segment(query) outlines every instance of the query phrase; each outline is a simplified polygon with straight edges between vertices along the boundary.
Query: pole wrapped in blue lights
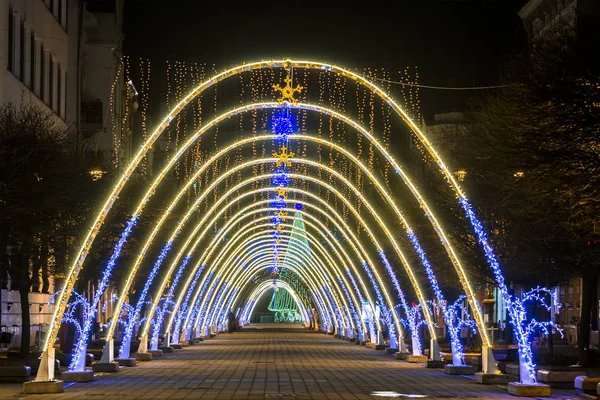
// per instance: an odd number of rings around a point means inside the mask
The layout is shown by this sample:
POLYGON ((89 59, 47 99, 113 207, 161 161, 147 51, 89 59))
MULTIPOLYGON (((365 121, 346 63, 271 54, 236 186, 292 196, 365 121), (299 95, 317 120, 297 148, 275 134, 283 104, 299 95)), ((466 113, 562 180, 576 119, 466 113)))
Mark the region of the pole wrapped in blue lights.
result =
MULTIPOLYGON (((83 314, 89 313, 90 303, 87 299, 73 289, 72 294, 74 300, 67 305, 67 310, 62 318, 62 322, 70 324, 74 326, 78 335, 82 335, 82 326, 80 320, 76 316, 79 306, 83 314)), ((52 296, 58 295, 59 291, 52 296)))
MULTIPOLYGON (((353 286, 355 292, 358 295, 361 305, 364 305, 365 303, 364 297, 363 297, 361 292, 353 275, 349 268, 346 269, 346 274, 347 274, 353 286)), ((376 330, 373 321, 368 321, 368 324, 369 332, 371 336, 375 336, 376 334, 376 330)), ((359 338, 361 341, 365 340, 364 333, 361 335, 361 332, 359 332, 359 338)))
MULTIPOLYGON (((174 292, 185 269, 187 265, 190 260, 191 256, 187 255, 182 261, 181 265, 179 267, 167 294, 166 298, 163 303, 162 307, 159 307, 156 313, 156 316, 153 327, 151 340, 150 342, 153 350, 157 350, 158 339, 160 334, 160 330, 164 320, 164 317, 170 305, 175 303, 173 301, 174 292)), ((166 335, 170 334, 167 331, 166 335)))
POLYGON ((379 286, 376 280, 373 275, 372 270, 366 262, 362 262, 362 266, 365 270, 369 278, 374 289, 379 303, 381 308, 381 312, 384 318, 384 320, 388 328, 390 340, 390 347, 394 347, 397 348, 398 344, 398 338, 396 332, 396 328, 391 315, 391 311, 384 305, 386 304, 383 297, 379 286))
POLYGON ((93 322, 96 317, 96 313, 101 299, 108 285, 117 260, 122 252, 122 249, 138 220, 137 214, 129 219, 123 231, 103 272, 92 301, 87 312, 83 314, 83 323, 81 328, 81 332, 74 347, 72 360, 69 366, 69 371, 84 371, 85 367, 85 361, 87 350, 87 346, 93 322))
POLYGON ((219 310, 221 304, 224 299, 225 293, 229 290, 229 286, 228 282, 224 282, 216 300, 213 304, 212 308, 208 312, 206 319, 209 325, 213 325, 217 326, 218 320, 217 310, 219 310))
POLYGON ((176 316, 175 321, 173 332, 173 343, 178 345, 179 341, 180 333, 181 326, 183 319, 187 313, 189 305, 189 301, 192 293, 195 289, 201 275, 205 268, 203 264, 197 271, 195 275, 183 301, 179 308, 176 316))
MULTIPOLYGON (((406 315, 409 316, 410 314, 410 308, 409 308, 403 292, 400 286, 394 271, 385 254, 381 248, 378 253, 383 263, 388 274, 389 275, 396 290, 402 306, 406 315)), ((408 326, 410 331, 413 345, 413 355, 422 355, 422 345, 420 340, 418 327, 414 323, 414 318, 408 318, 409 324, 408 326)))
POLYGON ((411 335, 412 343, 412 354, 418 356, 422 355, 422 344, 418 335, 419 329, 422 325, 426 325, 427 321, 422 317, 422 312, 429 312, 429 310, 422 310, 421 304, 417 304, 413 303, 406 312, 406 317, 400 321, 411 330, 411 334, 413 330, 417 333, 411 335))
POLYGON ((551 324, 551 322, 539 322, 534 319, 528 324, 527 314, 524 305, 525 302, 536 300, 540 301, 539 293, 543 292, 552 294, 550 290, 543 288, 536 288, 520 299, 510 294, 506 285, 505 280, 501 268, 494 251, 488 240, 487 235, 482 223, 478 219, 468 199, 461 196, 459 203, 464 211, 478 239, 478 241, 483 248, 486 260, 488 264, 492 269, 496 283, 505 301, 510 320, 518 346, 520 365, 520 373, 521 383, 527 384, 536 383, 536 376, 535 365, 532 354, 530 337, 533 330, 538 329, 547 330, 547 324, 551 324))
POLYGON ((334 313, 338 322, 338 332, 344 329, 344 322, 343 317, 340 312, 334 299, 330 291, 329 286, 325 284, 326 285, 322 285, 321 289, 327 296, 327 297, 332 305, 334 313))
POLYGON ((143 306, 146 304, 146 300, 150 288, 160 268, 172 246, 173 242, 169 241, 162 249, 149 274, 136 304, 134 312, 128 315, 124 335, 121 341, 121 345, 119 349, 119 358, 128 358, 130 355, 130 345, 135 327, 140 317, 143 306))
POLYGON ((471 329, 476 333, 476 324, 475 320, 468 318, 468 306, 465 305, 467 299, 465 295, 461 295, 452 305, 437 304, 444 314, 444 319, 451 341, 453 365, 464 365, 464 354, 462 351, 462 344, 460 341, 460 333, 463 328, 471 329), (461 351, 455 351, 454 337, 459 338, 457 341, 460 346, 461 351), (467 317, 463 317, 466 313, 467 317), (451 324, 447 323, 451 320, 451 324))
POLYGON ((322 301, 320 297, 315 292, 313 297, 318 310, 319 310, 319 314, 322 318, 321 319, 323 328, 322 330, 327 332, 331 330, 333 322, 329 310, 322 301))
MULTIPOLYGON (((196 321, 193 324, 193 326, 202 326, 204 322, 206 319, 206 310, 208 306, 208 302, 204 302, 204 305, 196 317, 196 321)), ((220 276, 216 276, 212 284, 209 289, 208 293, 207 298, 212 298, 216 286, 220 280, 220 276)), ((203 299, 199 296, 197 300, 199 303, 203 299)))
POLYGON ((362 322, 357 312, 351 297, 346 286, 343 281, 343 280, 339 275, 337 278, 344 292, 347 299, 348 299, 348 303, 350 308, 350 312, 354 319, 356 327, 359 337, 362 337, 362 322))
POLYGON ((441 308, 443 317, 449 333, 452 353, 452 365, 460 366, 465 365, 464 358, 464 352, 462 343, 460 339, 460 329, 455 325, 458 321, 453 313, 447 309, 448 306, 431 265, 424 251, 421 246, 417 237, 413 231, 407 231, 407 235, 420 259, 432 288, 439 307, 441 308))
POLYGON ((254 300, 249 300, 244 307, 241 312, 240 322, 244 325, 248 324, 249 322, 250 315, 249 314, 254 306, 255 302, 254 300))
MULTIPOLYGON (((199 317, 201 303, 200 299, 201 300, 211 281, 215 271, 210 271, 208 275, 205 280, 204 284, 202 286, 196 302, 189 317, 186 324, 183 328, 186 333, 186 338, 190 338, 191 332, 193 325, 194 321, 199 317)), ((192 293, 188 289, 188 294, 192 293)))

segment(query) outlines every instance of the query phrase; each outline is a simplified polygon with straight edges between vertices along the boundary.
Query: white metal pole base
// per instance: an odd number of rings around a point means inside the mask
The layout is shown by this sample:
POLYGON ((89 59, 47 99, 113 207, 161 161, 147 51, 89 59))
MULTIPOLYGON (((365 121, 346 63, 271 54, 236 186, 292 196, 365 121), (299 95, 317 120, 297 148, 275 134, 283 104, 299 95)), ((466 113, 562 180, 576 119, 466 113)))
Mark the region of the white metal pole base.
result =
POLYGON ((106 342, 101 359, 99 363, 93 365, 93 370, 96 372, 119 372, 119 363, 114 361, 114 341, 115 340, 111 339, 106 342))
POLYGON ((140 337, 140 343, 138 348, 137 353, 147 353, 148 351, 148 339, 147 335, 143 335, 145 336, 140 337))
POLYGON ((475 382, 482 384, 504 384, 508 383, 508 375, 502 374, 498 369, 491 348, 487 346, 482 346, 482 372, 475 373, 475 382))
POLYGON ((426 368, 443 368, 445 363, 441 358, 440 349, 437 340, 430 339, 430 351, 429 358, 426 362, 426 368))
POLYGON ((501 374, 497 367, 493 353, 491 348, 487 346, 482 346, 482 372, 485 374, 495 375, 496 374, 501 374))

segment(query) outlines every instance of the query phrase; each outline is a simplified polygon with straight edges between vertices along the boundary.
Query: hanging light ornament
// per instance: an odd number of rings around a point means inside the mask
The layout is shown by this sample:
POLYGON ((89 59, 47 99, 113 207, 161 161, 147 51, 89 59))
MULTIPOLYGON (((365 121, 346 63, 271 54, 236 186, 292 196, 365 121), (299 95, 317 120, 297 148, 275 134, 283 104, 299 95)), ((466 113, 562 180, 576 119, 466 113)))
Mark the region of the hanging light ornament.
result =
MULTIPOLYGON (((273 157, 276 158, 275 165, 275 170, 272 179, 272 183, 276 187, 272 205, 276 210, 271 220, 273 227, 273 265, 272 272, 276 273, 280 272, 282 259, 279 245, 284 222, 285 222, 288 214, 282 210, 287 206, 289 178, 287 174, 287 168, 292 166, 291 160, 296 154, 289 150, 289 145, 288 136, 295 133, 295 127, 288 107, 284 107, 280 112, 275 113, 272 119, 272 131, 278 151, 273 153, 273 157)), ((280 92, 280 97, 276 100, 281 104, 297 104, 298 102, 294 95, 302 91, 303 87, 299 85, 292 87, 292 73, 291 69, 286 69, 285 86, 277 84, 273 85, 274 92, 280 92)))

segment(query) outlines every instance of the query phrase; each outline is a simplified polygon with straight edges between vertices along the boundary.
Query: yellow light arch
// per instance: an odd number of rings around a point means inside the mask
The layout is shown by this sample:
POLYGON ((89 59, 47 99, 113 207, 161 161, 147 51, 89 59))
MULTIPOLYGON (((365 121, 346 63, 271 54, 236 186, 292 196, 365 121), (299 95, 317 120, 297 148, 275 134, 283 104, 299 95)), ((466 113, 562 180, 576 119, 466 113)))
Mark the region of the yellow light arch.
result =
MULTIPOLYGON (((133 172, 148 150, 173 119, 174 115, 178 114, 190 101, 207 88, 230 76, 249 70, 272 67, 293 67, 328 70, 349 78, 368 88, 387 102, 405 121, 412 129, 438 164, 443 174, 457 194, 462 198, 467 198, 458 184, 426 137, 395 101, 378 87, 359 75, 339 67, 323 63, 308 61, 276 60, 274 61, 265 61, 247 64, 227 70, 204 82, 189 93, 167 116, 154 132, 152 133, 124 172, 122 177, 113 189, 96 218, 93 225, 86 236, 72 266, 69 270, 64 289, 58 297, 48 337, 44 345, 44 352, 48 349, 49 343, 55 338, 70 295, 76 279, 94 240, 116 198, 133 172)), ((468 281, 465 282, 468 287, 467 294, 473 310, 475 319, 482 321, 482 316, 472 290, 468 281)), ((421 203, 428 215, 435 219, 424 199, 420 198, 421 203)), ((403 178, 408 178, 391 158, 389 160, 403 178)), ((481 332, 484 345, 490 346, 486 331, 481 332)), ((451 246, 449 252, 454 265, 458 260, 451 246)), ((436 231, 445 237, 444 233, 436 220, 436 231)), ((461 266, 460 280, 466 279, 461 266)), ((445 239, 444 244, 448 243, 445 239)))

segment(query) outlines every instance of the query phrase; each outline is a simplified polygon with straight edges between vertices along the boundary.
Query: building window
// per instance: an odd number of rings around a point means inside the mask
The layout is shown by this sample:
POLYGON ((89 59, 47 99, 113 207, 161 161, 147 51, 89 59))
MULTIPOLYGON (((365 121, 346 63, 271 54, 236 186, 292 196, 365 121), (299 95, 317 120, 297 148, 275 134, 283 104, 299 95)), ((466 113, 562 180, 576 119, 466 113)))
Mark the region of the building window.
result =
POLYGON ((20 22, 19 48, 20 46, 19 57, 19 77, 24 84, 26 80, 26 37, 25 24, 23 19, 20 22))
POLYGON ((29 73, 30 77, 29 86, 32 91, 36 93, 36 48, 35 35, 33 30, 30 35, 30 47, 29 51, 30 55, 30 69, 29 73))
POLYGON ((14 73, 14 16, 13 12, 12 7, 9 7, 8 20, 8 55, 7 59, 8 63, 7 67, 9 71, 14 73))
POLYGON ((43 44, 40 44, 40 66, 39 75, 40 79, 39 90, 39 98, 43 101, 44 101, 46 92, 45 87, 46 82, 45 75, 46 63, 45 56, 45 52, 43 44))
POLYGON ((62 77, 63 73, 62 69, 58 66, 57 85, 57 95, 56 112, 58 115, 62 117, 62 81, 63 81, 62 77))
POLYGON ((54 86, 54 69, 55 71, 54 65, 54 61, 52 60, 52 56, 49 55, 48 66, 49 71, 48 76, 49 76, 48 83, 49 90, 48 93, 48 98, 47 105, 53 110, 55 110, 54 101, 54 93, 55 95, 54 86))

